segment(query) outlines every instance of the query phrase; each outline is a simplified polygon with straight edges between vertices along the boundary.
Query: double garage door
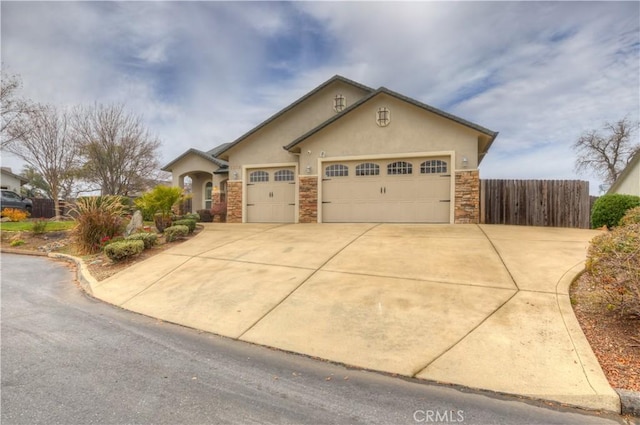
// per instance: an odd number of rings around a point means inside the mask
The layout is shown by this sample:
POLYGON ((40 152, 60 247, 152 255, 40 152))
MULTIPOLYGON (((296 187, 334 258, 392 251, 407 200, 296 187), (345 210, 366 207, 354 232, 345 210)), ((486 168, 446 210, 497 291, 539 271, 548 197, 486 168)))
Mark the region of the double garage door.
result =
POLYGON ((328 162, 323 164, 322 193, 322 222, 386 222, 449 223, 451 203, 451 177, 449 156, 436 158, 415 158, 383 160, 328 162))

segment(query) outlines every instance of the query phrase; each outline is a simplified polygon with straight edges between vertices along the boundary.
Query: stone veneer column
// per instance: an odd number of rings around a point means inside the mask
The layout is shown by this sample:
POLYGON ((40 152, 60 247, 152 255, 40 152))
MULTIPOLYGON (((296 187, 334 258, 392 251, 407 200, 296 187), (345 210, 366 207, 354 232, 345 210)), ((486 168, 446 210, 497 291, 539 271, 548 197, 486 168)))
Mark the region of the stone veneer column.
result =
POLYGON ((242 223, 242 181, 227 181, 227 214, 226 221, 229 223, 242 223))
POLYGON ((299 223, 317 223, 318 219, 317 211, 318 191, 318 176, 299 176, 299 223))
POLYGON ((456 171, 455 176, 455 186, 454 223, 459 224, 478 224, 480 211, 480 183, 478 170, 471 170, 467 171, 456 171))

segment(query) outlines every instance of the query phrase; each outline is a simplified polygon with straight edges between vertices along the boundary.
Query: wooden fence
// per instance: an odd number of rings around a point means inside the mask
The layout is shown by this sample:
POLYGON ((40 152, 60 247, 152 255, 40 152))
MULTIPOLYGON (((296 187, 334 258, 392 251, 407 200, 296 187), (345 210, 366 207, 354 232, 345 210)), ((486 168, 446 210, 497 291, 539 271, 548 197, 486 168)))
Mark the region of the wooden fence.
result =
MULTIPOLYGON (((54 202, 52 199, 36 198, 31 198, 33 203, 33 208, 31 214, 31 218, 51 218, 55 216, 54 202)), ((66 203, 63 201, 59 201, 60 209, 60 214, 64 215, 67 211, 66 203)))
POLYGON ((580 228, 590 228, 590 222, 591 200, 589 194, 589 182, 574 180, 481 180, 480 210, 480 217, 481 223, 580 228))

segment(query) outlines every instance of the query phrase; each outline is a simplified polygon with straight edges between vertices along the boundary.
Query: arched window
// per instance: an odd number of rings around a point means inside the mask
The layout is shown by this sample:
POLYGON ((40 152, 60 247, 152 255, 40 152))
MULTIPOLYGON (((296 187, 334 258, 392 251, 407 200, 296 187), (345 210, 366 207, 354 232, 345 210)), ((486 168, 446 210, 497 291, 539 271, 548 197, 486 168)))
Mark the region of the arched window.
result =
POLYGON ((380 174, 380 168, 378 164, 372 163, 363 163, 356 166, 355 170, 356 176, 376 176, 380 174))
POLYGON ((268 182, 269 180, 269 176, 268 172, 264 171, 255 171, 250 173, 249 178, 249 182, 252 183, 268 182))
POLYGON ((207 209, 211 209, 212 203, 212 189, 213 187, 212 182, 208 182, 205 184, 204 197, 204 208, 207 209))
POLYGON ((447 173, 447 162, 440 160, 428 160, 421 163, 420 167, 420 171, 422 174, 441 173, 447 173))
POLYGON ((387 165, 387 175, 401 175, 412 174, 412 164, 408 162, 402 161, 397 161, 387 165))
POLYGON ((278 182, 281 181, 294 181, 294 172, 290 170, 279 170, 274 173, 274 180, 278 182))
POLYGON ((350 168, 345 165, 341 164, 332 164, 328 166, 328 167, 324 169, 324 172, 325 176, 330 177, 347 177, 349 174, 349 169, 350 168))

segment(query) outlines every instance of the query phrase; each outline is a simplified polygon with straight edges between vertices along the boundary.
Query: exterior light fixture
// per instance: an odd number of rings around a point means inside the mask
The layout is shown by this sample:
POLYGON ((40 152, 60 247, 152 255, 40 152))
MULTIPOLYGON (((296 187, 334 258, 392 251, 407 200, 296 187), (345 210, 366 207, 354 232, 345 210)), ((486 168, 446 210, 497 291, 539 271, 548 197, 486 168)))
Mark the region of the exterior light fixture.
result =
POLYGON ((311 166, 312 165, 307 165, 305 169, 307 174, 311 174, 312 169, 311 166))
POLYGON ((238 173, 239 172, 235 171, 234 170, 233 175, 234 180, 237 180, 238 178, 238 173))
POLYGON ((463 168, 467 168, 468 166, 468 159, 465 155, 462 159, 462 164, 463 168))

